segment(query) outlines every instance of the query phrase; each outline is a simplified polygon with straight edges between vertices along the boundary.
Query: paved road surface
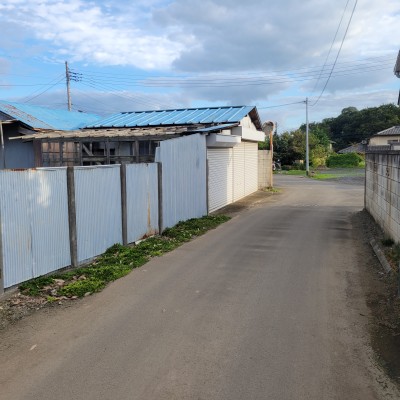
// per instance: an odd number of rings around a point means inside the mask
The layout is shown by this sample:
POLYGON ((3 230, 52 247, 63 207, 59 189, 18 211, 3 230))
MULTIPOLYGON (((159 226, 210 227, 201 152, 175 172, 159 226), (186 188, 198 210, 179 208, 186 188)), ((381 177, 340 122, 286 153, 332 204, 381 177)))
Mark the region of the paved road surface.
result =
POLYGON ((355 249, 357 245, 349 219, 350 214, 362 208, 364 187, 313 181, 304 178, 283 176, 276 178, 284 193, 239 215, 215 230, 148 264, 108 287, 103 293, 87 298, 72 308, 37 313, 3 333, 1 348, 0 398, 5 400, 32 399, 140 400, 165 399, 227 400, 378 399, 384 392, 379 383, 383 378, 370 359, 364 315, 368 313, 357 284, 358 270, 355 249))

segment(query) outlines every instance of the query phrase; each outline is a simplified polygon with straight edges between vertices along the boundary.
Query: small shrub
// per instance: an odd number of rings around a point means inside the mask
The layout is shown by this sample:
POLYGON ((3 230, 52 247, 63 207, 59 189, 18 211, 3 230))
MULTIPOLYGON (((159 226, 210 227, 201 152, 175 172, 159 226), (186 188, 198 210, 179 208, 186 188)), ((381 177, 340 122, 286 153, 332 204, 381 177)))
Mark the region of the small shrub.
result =
POLYGON ((348 168, 357 167, 364 161, 362 157, 356 153, 347 153, 345 154, 331 154, 328 158, 326 162, 326 165, 331 168, 348 168))

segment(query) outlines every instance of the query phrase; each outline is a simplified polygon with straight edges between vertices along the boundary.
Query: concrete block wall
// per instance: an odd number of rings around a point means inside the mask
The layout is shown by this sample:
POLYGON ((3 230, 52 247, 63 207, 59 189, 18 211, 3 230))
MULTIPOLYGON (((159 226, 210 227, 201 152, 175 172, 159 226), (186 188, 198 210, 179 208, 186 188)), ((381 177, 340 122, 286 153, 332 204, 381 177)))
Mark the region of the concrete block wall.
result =
POLYGON ((365 193, 365 207, 386 234, 392 238, 395 242, 400 242, 400 151, 383 151, 381 152, 372 152, 366 154, 366 170, 365 193))
POLYGON ((273 186, 273 182, 271 182, 271 177, 272 163, 271 152, 268 150, 258 150, 258 187, 259 189, 273 186))

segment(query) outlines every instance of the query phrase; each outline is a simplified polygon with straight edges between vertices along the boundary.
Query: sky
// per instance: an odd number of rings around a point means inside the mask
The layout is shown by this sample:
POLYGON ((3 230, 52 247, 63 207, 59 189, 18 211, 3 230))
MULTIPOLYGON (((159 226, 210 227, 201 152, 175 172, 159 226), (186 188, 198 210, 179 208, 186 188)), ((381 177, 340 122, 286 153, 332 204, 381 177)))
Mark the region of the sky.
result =
POLYGON ((317 121, 339 115, 342 109, 351 106, 359 109, 397 102, 400 82, 393 72, 400 46, 397 39, 400 14, 400 2, 395 0, 309 0, 302 2, 295 0, 150 0, 123 1, 119 0, 89 1, 77 0, 2 0, 0 4, 1 33, 0 38, 0 100, 11 101, 65 109, 67 105, 65 61, 68 61, 72 104, 72 109, 104 115, 125 111, 237 105, 256 105, 262 121, 271 120, 277 123, 279 132, 298 128, 306 119, 305 99, 309 99, 309 121, 317 121))

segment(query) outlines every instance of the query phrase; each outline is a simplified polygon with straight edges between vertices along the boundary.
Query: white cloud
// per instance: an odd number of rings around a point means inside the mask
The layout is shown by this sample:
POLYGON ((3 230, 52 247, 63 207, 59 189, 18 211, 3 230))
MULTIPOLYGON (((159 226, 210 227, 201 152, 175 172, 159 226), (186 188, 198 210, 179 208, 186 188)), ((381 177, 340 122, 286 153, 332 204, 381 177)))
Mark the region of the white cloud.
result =
POLYGON ((48 0, 40 2, 35 1, 5 0, 0 9, 0 14, 15 24, 15 29, 21 26, 38 40, 47 41, 56 56, 67 56, 72 61, 87 61, 104 65, 129 65, 144 69, 158 69, 167 68, 180 52, 182 45, 177 42, 173 42, 163 34, 154 34, 144 31, 139 25, 131 22, 137 20, 137 15, 133 13, 131 18, 122 14, 118 15, 109 13, 98 5, 80 0, 70 0, 59 2, 48 0))
MULTIPOLYGON (((164 103, 185 106, 204 103, 273 105, 288 103, 309 96, 315 98, 324 85, 329 69, 325 73, 314 90, 318 68, 324 62, 347 0, 309 0, 303 3, 296 0, 178 0, 137 0, 133 2, 118 0, 89 1, 79 0, 3 0, 0 5, 0 17, 3 21, 0 39, 0 58, 11 54, 31 58, 36 53, 47 66, 50 60, 69 60, 77 70, 84 71, 83 65, 90 66, 89 70, 97 66, 108 67, 107 76, 111 76, 115 66, 128 66, 172 76, 181 75, 208 80, 212 74, 222 74, 229 79, 240 79, 247 76, 260 77, 268 73, 271 79, 280 79, 281 83, 243 86, 203 85, 176 85, 174 92, 169 88, 159 87, 156 97, 145 93, 125 92, 129 96, 141 96, 149 101, 141 103, 144 108, 154 98, 164 103), (316 71, 312 77, 303 75, 311 68, 316 71), (298 72, 297 79, 293 78, 293 72, 298 72)), ((397 99, 396 90, 391 91, 390 86, 394 87, 392 71, 398 49, 397 35, 400 6, 399 0, 359 1, 337 65, 322 99, 312 113, 316 119, 331 115, 350 105, 359 107, 370 106, 397 99), (386 58, 374 61, 374 68, 368 72, 368 61, 362 61, 359 66, 354 65, 355 60, 378 56, 386 58)), ((261 111, 268 119, 279 117, 284 125, 291 126, 299 115, 298 106, 261 111)), ((328 63, 332 65, 355 0, 351 0, 328 63)), ((131 103, 101 94, 103 101, 114 111, 115 104, 123 109, 131 103)), ((47 92, 38 99, 46 99, 47 92)))

